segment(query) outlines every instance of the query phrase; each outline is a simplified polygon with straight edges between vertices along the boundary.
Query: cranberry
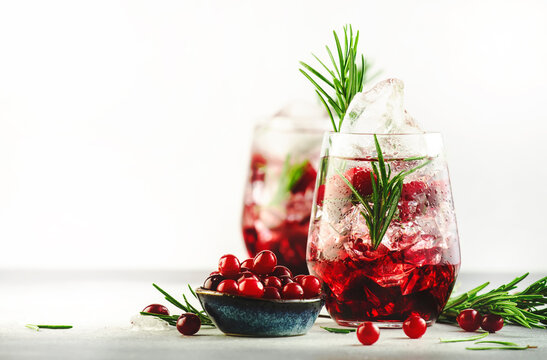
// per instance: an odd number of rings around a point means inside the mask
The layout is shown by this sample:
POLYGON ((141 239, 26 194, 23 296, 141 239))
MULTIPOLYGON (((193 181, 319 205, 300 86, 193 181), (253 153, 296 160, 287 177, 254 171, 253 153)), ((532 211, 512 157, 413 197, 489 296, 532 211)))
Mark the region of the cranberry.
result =
POLYGON ((290 277, 292 277, 292 273, 287 267, 279 265, 278 265, 276 266, 275 266, 271 274, 274 276, 278 277, 286 275, 290 277))
POLYGON ((214 271, 210 273, 209 276, 218 275, 221 273, 218 271, 214 271))
POLYGON ((280 280, 283 286, 289 283, 293 283, 294 282, 292 278, 287 275, 283 275, 278 277, 280 280))
POLYGON ((424 182, 420 181, 413 181, 408 183, 404 183, 402 189, 401 194, 401 198, 405 200, 412 200, 416 199, 416 196, 423 193, 427 190, 427 186, 424 182))
POLYGON ((481 323, 481 327, 482 329, 491 333, 501 330, 504 324, 504 321, 502 317, 498 315, 493 314, 489 314, 484 316, 481 323))
POLYGON ((198 332, 201 326, 201 322, 198 316, 192 313, 185 313, 180 316, 177 321, 176 327, 179 332, 184 335, 193 335, 198 332))
POLYGON ((257 181, 264 181, 265 176, 264 167, 265 167, 267 162, 266 160, 262 155, 258 154, 253 154, 251 158, 251 180, 252 182, 257 181))
POLYGON ((304 291, 300 285, 296 283, 292 282, 285 285, 282 290, 282 295, 283 299, 302 299, 304 295, 304 291))
POLYGON ((356 331, 358 340, 364 345, 371 345, 375 343, 379 338, 380 334, 380 330, 376 325, 368 321, 361 324, 356 331))
POLYGON ((370 170, 361 168, 354 168, 354 171, 352 180, 352 184, 357 192, 363 197, 371 195, 373 191, 372 180, 371 176, 372 172, 370 170))
POLYGON ((253 260, 255 259, 250 258, 248 259, 247 259, 240 263, 242 264, 240 266, 242 269, 245 268, 248 270, 251 270, 253 266, 253 260))
POLYGON ((308 188, 312 188, 315 182, 317 174, 316 170, 313 167, 309 162, 306 162, 303 172, 298 181, 291 187, 290 191, 294 194, 294 193, 305 192, 308 188))
POLYGON ((144 312, 156 314, 165 315, 170 315, 169 310, 164 306, 160 304, 152 304, 147 306, 141 311, 144 312))
POLYGON ((224 280, 218 285, 217 290, 219 292, 235 295, 238 295, 239 291, 238 284, 235 280, 229 279, 225 279, 227 280, 224 280))
POLYGON ((460 327, 464 330, 470 332, 476 331, 481 325, 482 317, 476 310, 472 309, 466 309, 462 311, 457 317, 457 321, 460 327))
POLYGON ((278 277, 272 276, 268 276, 270 277, 265 278, 263 282, 266 287, 274 287, 280 290, 281 290, 282 286, 283 286, 281 281, 278 277))
POLYGON ((403 329, 405 333, 409 338, 416 339, 421 337, 426 331, 427 326, 426 322, 423 318, 418 315, 412 315, 406 319, 403 324, 403 329))
POLYGON ((208 277, 205 281, 202 288, 210 290, 215 291, 216 291, 217 287, 225 278, 221 275, 213 275, 208 277))
POLYGON ((233 277, 237 275, 240 271, 240 264, 238 259, 234 255, 228 254, 221 257, 219 261, 219 270, 220 274, 226 277, 233 277))
POLYGON ((321 292, 321 284, 320 280, 316 277, 312 275, 308 275, 303 277, 300 283, 303 289, 305 298, 313 298, 318 296, 321 292))
POLYGON ((278 289, 274 287, 268 286, 267 285, 264 289, 264 293, 263 297, 267 299, 281 299, 281 296, 278 289))
POLYGON ((264 286, 259 280, 251 278, 247 278, 239 283, 239 291, 240 295, 251 297, 258 298, 262 297, 264 293, 264 286))
POLYGON ((318 206, 322 206, 324 201, 325 193, 325 189, 326 185, 324 183, 317 188, 316 201, 316 205, 318 206))
POLYGON ((293 281, 301 285, 302 285, 302 282, 303 278, 307 275, 298 275, 293 278, 293 281))
POLYGON ((277 259, 275 255, 272 251, 267 250, 263 250, 255 256, 252 269, 255 274, 260 274, 262 275, 271 273, 277 264, 277 259))
POLYGON ((238 279, 238 283, 247 278, 253 278, 257 280, 259 280, 259 279, 256 275, 249 271, 245 271, 240 273, 238 279))

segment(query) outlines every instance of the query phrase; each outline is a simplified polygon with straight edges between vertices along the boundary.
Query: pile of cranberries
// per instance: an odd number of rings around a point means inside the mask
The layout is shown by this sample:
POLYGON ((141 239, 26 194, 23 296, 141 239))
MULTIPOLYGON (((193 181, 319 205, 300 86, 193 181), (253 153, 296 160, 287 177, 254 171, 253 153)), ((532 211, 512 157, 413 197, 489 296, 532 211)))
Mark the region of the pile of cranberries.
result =
POLYGON ((491 333, 501 330, 504 324, 504 320, 501 316, 493 314, 488 314, 482 317, 475 309, 465 309, 460 312, 457 318, 457 321, 460 327, 464 330, 470 332, 476 331, 480 328, 491 333))
POLYGON ((211 273, 204 283, 203 288, 224 293, 255 298, 276 299, 283 299, 287 300, 317 298, 321 293, 321 284, 318 278, 312 275, 298 275, 293 277, 292 272, 286 267, 277 265, 277 259, 274 253, 268 250, 263 250, 253 258, 247 259, 241 263, 236 256, 229 254, 222 256, 219 261, 218 270, 211 273))

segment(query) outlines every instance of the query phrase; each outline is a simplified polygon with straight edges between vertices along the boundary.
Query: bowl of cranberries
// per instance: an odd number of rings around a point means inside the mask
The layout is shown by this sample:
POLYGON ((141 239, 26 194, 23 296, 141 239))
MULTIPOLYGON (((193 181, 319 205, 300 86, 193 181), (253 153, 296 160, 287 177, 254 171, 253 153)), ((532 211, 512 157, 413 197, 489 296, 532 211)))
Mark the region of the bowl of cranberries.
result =
POLYGON ((303 335, 311 328, 317 318, 324 303, 319 279, 311 275, 300 275, 294 276, 290 270, 283 266, 277 265, 277 260, 273 252, 266 250, 259 253, 253 258, 241 262, 233 255, 225 255, 220 258, 218 271, 212 272, 205 281, 202 287, 197 289, 196 293, 203 308, 218 328, 227 335, 267 337, 303 335))

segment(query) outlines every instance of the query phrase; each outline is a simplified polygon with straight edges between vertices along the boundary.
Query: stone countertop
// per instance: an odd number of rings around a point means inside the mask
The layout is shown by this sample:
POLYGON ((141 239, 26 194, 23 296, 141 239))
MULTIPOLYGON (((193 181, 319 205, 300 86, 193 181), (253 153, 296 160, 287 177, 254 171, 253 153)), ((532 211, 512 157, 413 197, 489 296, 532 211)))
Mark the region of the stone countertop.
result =
MULTIPOLYGON (((439 338, 455 338, 472 336, 455 326, 439 324, 430 327, 421 339, 413 340, 406 337, 401 329, 382 329, 379 341, 372 346, 361 346, 354 334, 335 334, 324 331, 320 326, 337 326, 331 319, 320 318, 308 334, 303 336, 280 338, 257 338, 224 336, 218 329, 202 329, 196 336, 184 337, 173 328, 161 331, 147 331, 132 329, 129 319, 149 303, 167 303, 151 285, 153 281, 177 298, 187 282, 195 286, 208 273, 204 271, 187 272, 159 271, 102 272, 80 271, 0 271, 0 359, 63 359, 67 358, 90 359, 239 359, 375 359, 383 358, 426 359, 459 359, 463 357, 509 359, 547 359, 547 330, 527 329, 516 326, 506 326, 498 333, 490 335, 486 339, 509 341, 524 345, 535 345, 539 348, 522 351, 469 351, 464 348, 474 343, 440 343, 439 338), (26 323, 71 324, 75 328, 67 330, 41 330, 37 332, 25 327, 26 323)), ((460 289, 467 289, 491 279, 495 285, 509 281, 517 275, 464 274, 459 277, 460 289)), ((174 307, 168 306, 173 313, 178 313, 174 307)), ((531 281, 540 276, 530 276, 531 281)))

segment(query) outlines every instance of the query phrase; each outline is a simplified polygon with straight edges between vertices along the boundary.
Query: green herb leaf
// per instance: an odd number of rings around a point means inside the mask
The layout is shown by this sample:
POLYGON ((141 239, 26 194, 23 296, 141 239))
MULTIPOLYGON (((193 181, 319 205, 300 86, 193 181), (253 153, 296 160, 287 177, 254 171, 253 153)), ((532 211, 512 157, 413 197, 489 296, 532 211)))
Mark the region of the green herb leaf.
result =
POLYGON ((274 195, 270 204, 274 206, 279 204, 288 197, 289 192, 295 187, 303 175, 307 166, 309 165, 309 161, 305 160, 300 163, 291 164, 291 158, 290 154, 287 154, 284 163, 278 184, 278 187, 275 195, 274 195))
MULTIPOLYGON (((157 290, 165 296, 165 299, 178 308, 182 310, 186 313, 192 313, 196 315, 200 318, 201 324, 205 326, 215 326, 212 321, 204 310, 199 310, 192 305, 187 299, 183 293, 183 297, 185 304, 181 303, 156 284, 152 284, 157 290)), ((176 321, 180 315, 174 315, 168 316, 157 314, 141 312, 141 315, 154 316, 166 321, 171 325, 176 325, 176 321), (175 316, 174 323, 172 321, 175 316)), ((193 296, 197 298, 197 296, 188 284, 188 287, 193 296)))
POLYGON ((483 341, 479 341, 475 342, 475 344, 488 343, 503 345, 508 346, 519 346, 518 344, 511 342, 500 341, 490 340, 487 340, 483 341))
POLYGON ((351 333, 356 331, 356 329, 337 328, 325 327, 320 327, 323 329, 329 332, 335 333, 346 334, 351 333))
POLYGON ((70 329, 74 327, 71 325, 42 325, 26 324, 25 326, 29 328, 37 331, 40 329, 70 329))
POLYGON ((467 350, 525 350, 535 348, 537 348, 537 346, 533 346, 528 345, 524 346, 512 346, 492 347, 466 347, 467 350))
POLYGON ((462 342, 473 341, 478 340, 484 338, 490 334, 487 332, 483 333, 479 334, 481 335, 477 335, 465 338, 451 339, 445 339, 441 338, 440 341, 441 343, 445 343, 462 342))

